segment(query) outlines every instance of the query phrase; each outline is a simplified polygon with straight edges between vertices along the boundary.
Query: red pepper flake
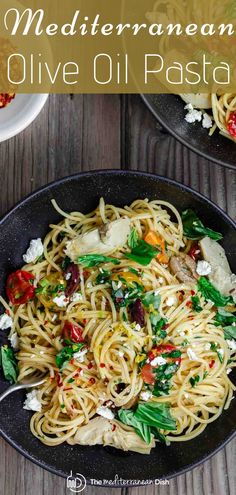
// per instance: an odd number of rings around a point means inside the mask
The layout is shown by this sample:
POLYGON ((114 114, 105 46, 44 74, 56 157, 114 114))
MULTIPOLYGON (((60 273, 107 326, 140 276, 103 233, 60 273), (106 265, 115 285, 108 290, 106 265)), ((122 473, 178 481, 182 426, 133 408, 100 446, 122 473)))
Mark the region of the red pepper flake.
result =
POLYGON ((51 336, 52 339, 55 339, 56 336, 53 334, 51 336))
POLYGON ((179 301, 182 302, 183 300, 183 294, 181 294, 183 293, 179 294, 179 301))
POLYGON ((57 385, 60 387, 63 386, 63 381, 62 383, 61 377, 59 373, 57 373, 56 376, 57 385))
POLYGON ((92 384, 95 384, 96 381, 95 378, 91 377, 93 378, 90 378, 89 382, 92 384))
POLYGON ((112 432, 116 430, 116 425, 114 423, 112 426, 112 432))
POLYGON ((8 316, 10 316, 10 311, 8 309, 5 311, 8 316))
POLYGON ((192 301, 187 301, 186 304, 187 307, 191 308, 192 306, 192 301))
POLYGON ((48 322, 46 319, 44 322, 44 324, 45 326, 48 322))
POLYGON ((87 367, 89 369, 93 368, 93 364, 90 362, 87 367))
POLYGON ((110 365, 109 367, 111 371, 112 369, 113 371, 114 367, 110 365))
POLYGON ((106 366, 105 363, 100 363, 100 367, 103 368, 106 366))
POLYGON ((216 360, 212 359, 209 364, 209 368, 212 368, 214 366, 215 362, 215 361, 216 360))
POLYGON ((195 291, 193 290, 191 290, 191 295, 194 296, 195 295, 195 291))
POLYGON ((87 323, 87 319, 83 319, 82 322, 85 326, 87 323))
POLYGON ((70 364, 73 365, 74 365, 74 361, 75 361, 73 357, 70 361, 70 364))
POLYGON ((165 330, 169 328, 170 324, 165 324, 163 328, 165 330))
POLYGON ((194 316, 189 316, 188 319, 193 320, 194 318, 194 316))
POLYGON ((86 280, 88 278, 90 274, 89 271, 85 270, 83 272, 83 276, 86 280))
POLYGON ((74 389, 71 387, 67 387, 69 388, 63 388, 63 391, 67 391, 72 390, 74 389))

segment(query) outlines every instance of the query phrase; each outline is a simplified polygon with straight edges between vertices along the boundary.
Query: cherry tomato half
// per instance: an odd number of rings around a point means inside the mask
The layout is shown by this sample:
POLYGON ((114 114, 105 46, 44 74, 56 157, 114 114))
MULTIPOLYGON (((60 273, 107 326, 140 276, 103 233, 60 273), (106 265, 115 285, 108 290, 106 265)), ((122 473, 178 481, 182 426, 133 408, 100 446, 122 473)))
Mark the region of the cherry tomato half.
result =
POLYGON ((154 385, 156 380, 155 373, 154 375, 153 368, 150 363, 146 363, 142 368, 141 372, 141 376, 144 382, 145 383, 150 385, 154 385))
POLYGON ((198 242, 194 242, 191 247, 189 253, 188 253, 191 258, 195 261, 199 259, 200 257, 201 252, 198 242))
POLYGON ((236 111, 234 111, 230 113, 229 118, 227 125, 227 128, 229 133, 232 137, 236 139, 236 111))
POLYGON ((30 273, 26 271, 22 270, 18 270, 8 276, 6 284, 6 291, 8 298, 13 305, 18 305, 26 303, 28 301, 33 299, 35 295, 35 288, 33 284, 35 277, 30 273))
POLYGON ((78 343, 83 342, 82 329, 82 328, 77 325, 70 323, 72 322, 66 321, 62 330, 62 334, 64 339, 67 339, 71 341, 71 342, 78 343))

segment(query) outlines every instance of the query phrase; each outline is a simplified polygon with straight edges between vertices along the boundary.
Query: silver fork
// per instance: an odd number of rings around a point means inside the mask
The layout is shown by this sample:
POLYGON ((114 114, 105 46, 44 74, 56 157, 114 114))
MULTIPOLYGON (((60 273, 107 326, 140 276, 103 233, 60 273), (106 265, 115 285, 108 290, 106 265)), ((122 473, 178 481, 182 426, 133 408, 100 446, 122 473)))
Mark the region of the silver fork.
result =
POLYGON ((44 383, 46 379, 45 374, 43 377, 42 375, 38 377, 33 381, 22 381, 12 385, 0 395, 0 402, 7 396, 12 393, 18 390, 32 388, 36 387, 44 383))

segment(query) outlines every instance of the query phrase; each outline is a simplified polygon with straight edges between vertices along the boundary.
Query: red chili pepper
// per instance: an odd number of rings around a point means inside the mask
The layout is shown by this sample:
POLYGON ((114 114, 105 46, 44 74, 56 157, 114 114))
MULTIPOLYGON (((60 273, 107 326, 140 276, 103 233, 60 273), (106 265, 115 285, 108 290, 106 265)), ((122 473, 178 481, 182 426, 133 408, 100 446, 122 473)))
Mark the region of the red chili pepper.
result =
POLYGON ((100 367, 103 368, 105 367, 105 363, 100 363, 100 367))
POLYGON ((95 378, 90 378, 89 382, 92 384, 95 384, 96 381, 95 378))
POLYGON ((215 362, 215 361, 216 360, 212 359, 209 364, 209 367, 212 368, 214 366, 215 362))
POLYGON ((201 252, 198 242, 194 242, 191 247, 189 253, 188 253, 191 258, 195 261, 198 259, 199 259, 201 252))
POLYGON ((8 297, 10 301, 13 305, 18 305, 26 303, 28 301, 33 299, 35 295, 35 288, 33 284, 35 277, 30 273, 26 271, 22 270, 18 270, 8 276, 6 284, 6 292, 8 297))
POLYGON ((193 290, 191 290, 191 295, 194 296, 195 295, 195 291, 193 290))
POLYGON ((67 339, 71 341, 71 342, 78 343, 83 342, 82 329, 82 328, 77 325, 70 323, 72 322, 66 321, 65 322, 62 331, 62 335, 64 339, 67 339))
POLYGON ((192 306, 192 301, 187 301, 186 304, 187 307, 191 308, 192 306))
POLYGON ((60 387, 63 386, 63 381, 62 383, 61 377, 59 373, 57 373, 56 376, 57 385, 60 387))
POLYGON ((236 138, 236 111, 234 111, 230 113, 229 118, 227 125, 227 128, 230 135, 234 138, 236 138))
POLYGON ((93 364, 90 362, 87 367, 89 369, 93 368, 93 364))

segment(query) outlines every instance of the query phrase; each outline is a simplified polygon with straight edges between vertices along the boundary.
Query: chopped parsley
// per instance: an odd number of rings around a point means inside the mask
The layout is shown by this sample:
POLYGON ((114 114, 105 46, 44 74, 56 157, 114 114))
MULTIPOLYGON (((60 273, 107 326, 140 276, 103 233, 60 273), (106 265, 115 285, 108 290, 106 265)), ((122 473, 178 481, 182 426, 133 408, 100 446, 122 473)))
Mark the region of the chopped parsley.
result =
POLYGON ((198 296, 196 295, 194 296, 192 296, 191 299, 192 305, 192 309, 197 312, 201 312, 203 308, 202 308, 200 304, 200 300, 198 296))

